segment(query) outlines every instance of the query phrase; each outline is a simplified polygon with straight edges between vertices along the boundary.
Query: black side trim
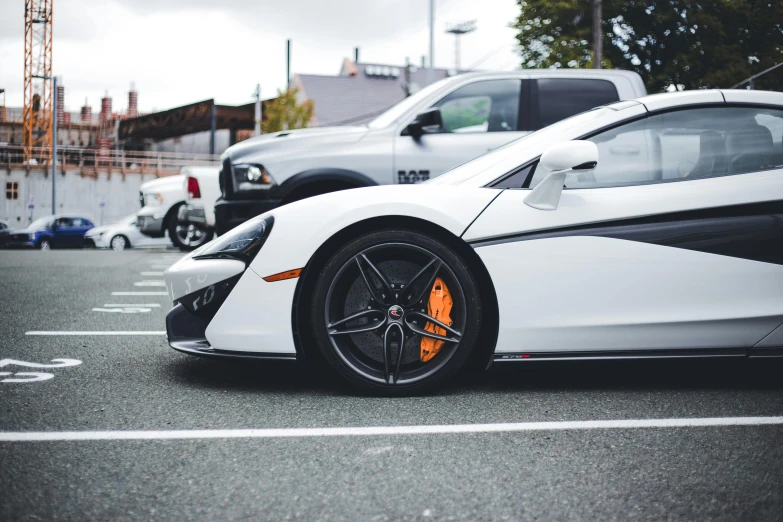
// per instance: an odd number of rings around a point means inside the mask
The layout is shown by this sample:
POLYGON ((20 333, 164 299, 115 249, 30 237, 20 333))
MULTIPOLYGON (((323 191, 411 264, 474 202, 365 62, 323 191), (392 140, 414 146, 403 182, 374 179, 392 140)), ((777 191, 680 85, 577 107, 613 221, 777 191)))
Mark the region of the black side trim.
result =
POLYGON ((582 236, 604 237, 641 242, 775 264, 783 265, 783 201, 766 202, 670 213, 639 218, 625 219, 508 236, 471 242, 474 248, 506 243, 559 237, 582 236))
POLYGON ((170 343, 172 348, 186 354, 209 358, 226 359, 234 359, 245 360, 249 359, 264 360, 276 360, 297 361, 296 354, 278 353, 244 352, 237 352, 212 349, 206 339, 201 340, 193 340, 189 342, 178 342, 170 343))
POLYGON ((628 359, 675 358, 722 357, 746 357, 749 351, 745 349, 681 349, 677 350, 668 349, 664 350, 638 350, 616 351, 574 351, 552 352, 527 352, 495 354, 494 363, 565 360, 605 360, 628 359))

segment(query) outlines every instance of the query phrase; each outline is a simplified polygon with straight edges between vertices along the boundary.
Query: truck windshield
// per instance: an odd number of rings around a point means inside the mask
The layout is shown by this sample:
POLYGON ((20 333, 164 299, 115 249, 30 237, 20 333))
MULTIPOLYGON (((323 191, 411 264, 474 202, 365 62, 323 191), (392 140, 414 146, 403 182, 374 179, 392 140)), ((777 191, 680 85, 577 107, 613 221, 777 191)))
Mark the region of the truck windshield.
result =
POLYGON ((421 101, 425 99, 431 94, 441 88, 443 84, 448 82, 451 78, 445 78, 434 83, 422 89, 401 101, 387 110, 368 124, 369 128, 381 128, 389 125, 398 119, 421 101))

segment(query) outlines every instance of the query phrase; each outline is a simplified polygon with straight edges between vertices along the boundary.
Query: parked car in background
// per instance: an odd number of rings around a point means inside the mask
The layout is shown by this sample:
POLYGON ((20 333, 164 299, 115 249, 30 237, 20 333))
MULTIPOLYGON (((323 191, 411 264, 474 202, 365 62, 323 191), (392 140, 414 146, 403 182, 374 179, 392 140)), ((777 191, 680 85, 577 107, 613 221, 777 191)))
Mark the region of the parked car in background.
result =
POLYGON ((177 232, 177 216, 179 208, 185 203, 185 192, 183 187, 184 175, 164 177, 146 182, 140 186, 140 200, 142 208, 137 214, 137 226, 142 234, 152 238, 163 238, 168 231, 172 244, 179 246, 177 232))
POLYGON ((11 231, 8 236, 8 247, 22 247, 37 248, 41 250, 48 250, 52 248, 82 248, 84 244, 84 237, 87 231, 94 228, 92 221, 84 217, 73 215, 55 215, 37 219, 25 228, 11 231))
POLYGON ((6 247, 7 239, 10 229, 8 222, 0 220, 0 247, 6 247))
POLYGON ((88 231, 84 236, 86 246, 93 246, 99 248, 110 248, 114 250, 123 250, 131 248, 143 247, 160 246, 164 247, 170 244, 168 236, 164 233, 164 237, 155 238, 142 234, 136 224, 136 214, 126 217, 113 224, 94 228, 88 231))
POLYGON ((215 220, 214 205, 220 195, 219 178, 220 169, 216 167, 184 167, 181 172, 184 177, 183 186, 186 193, 186 203, 179 208, 178 219, 179 225, 185 228, 185 235, 181 239, 184 245, 179 248, 186 251, 192 250, 211 240, 214 233, 215 220))
POLYGON ((645 95, 646 91, 640 76, 634 72, 613 70, 522 70, 511 72, 486 72, 461 74, 432 84, 392 107, 365 126, 351 126, 284 131, 254 138, 232 146, 223 154, 220 178, 221 196, 215 207, 217 233, 222 234, 248 219, 284 204, 320 194, 346 189, 376 185, 417 183, 437 176, 454 167, 550 124, 598 106, 645 95))

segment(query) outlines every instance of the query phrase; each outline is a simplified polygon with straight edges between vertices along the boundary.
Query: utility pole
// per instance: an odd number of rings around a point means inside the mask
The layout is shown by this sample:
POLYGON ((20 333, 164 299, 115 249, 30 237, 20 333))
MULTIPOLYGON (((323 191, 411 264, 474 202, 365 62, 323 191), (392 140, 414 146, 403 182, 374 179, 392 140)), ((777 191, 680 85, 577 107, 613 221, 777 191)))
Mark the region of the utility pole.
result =
POLYGON ((428 85, 434 83, 434 71, 433 67, 434 57, 434 21, 435 11, 434 4, 435 0, 429 0, 429 23, 430 29, 429 52, 429 64, 427 76, 427 81, 428 85))
POLYGON ((472 20, 470 21, 454 24, 446 30, 446 33, 453 34, 455 37, 455 71, 459 74, 460 68, 460 37, 465 34, 475 31, 476 27, 476 20, 472 20))
POLYGON ((254 136, 258 136, 261 135, 262 110, 261 103, 261 91, 260 84, 257 84, 256 91, 252 94, 255 98, 255 117, 254 136))
POLYGON ((602 0, 593 0, 593 12, 592 16, 593 20, 593 26, 592 30, 593 36, 593 69, 602 69, 602 33, 601 29, 602 15, 602 0))
MULTIPOLYGON (((53 98, 52 123, 52 214, 56 214, 56 185, 57 163, 57 151, 58 129, 57 112, 58 114, 57 99, 56 94, 53 98)), ((56 76, 52 78, 53 84, 53 92, 57 93, 57 78, 56 76)))
POLYGON ((291 40, 287 38, 286 43, 286 87, 288 91, 290 88, 290 83, 291 75, 290 71, 291 65, 291 40))

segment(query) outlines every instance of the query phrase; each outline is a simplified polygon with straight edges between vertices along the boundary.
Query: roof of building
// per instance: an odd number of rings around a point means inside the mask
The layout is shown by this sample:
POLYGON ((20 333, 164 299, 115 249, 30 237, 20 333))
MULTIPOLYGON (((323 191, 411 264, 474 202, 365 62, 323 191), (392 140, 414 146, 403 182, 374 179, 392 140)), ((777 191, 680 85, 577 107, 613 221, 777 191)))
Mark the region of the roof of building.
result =
MULTIPOLYGON (((294 76, 293 85, 299 89, 299 101, 312 100, 314 104, 314 124, 318 126, 362 124, 370 121, 380 114, 406 97, 405 74, 405 66, 393 66, 381 64, 355 63, 346 58, 338 76, 332 76, 297 74, 294 76)), ((427 85, 427 69, 410 66, 410 79, 411 93, 427 85)), ((433 82, 445 78, 449 75, 448 70, 435 68, 433 82)))

